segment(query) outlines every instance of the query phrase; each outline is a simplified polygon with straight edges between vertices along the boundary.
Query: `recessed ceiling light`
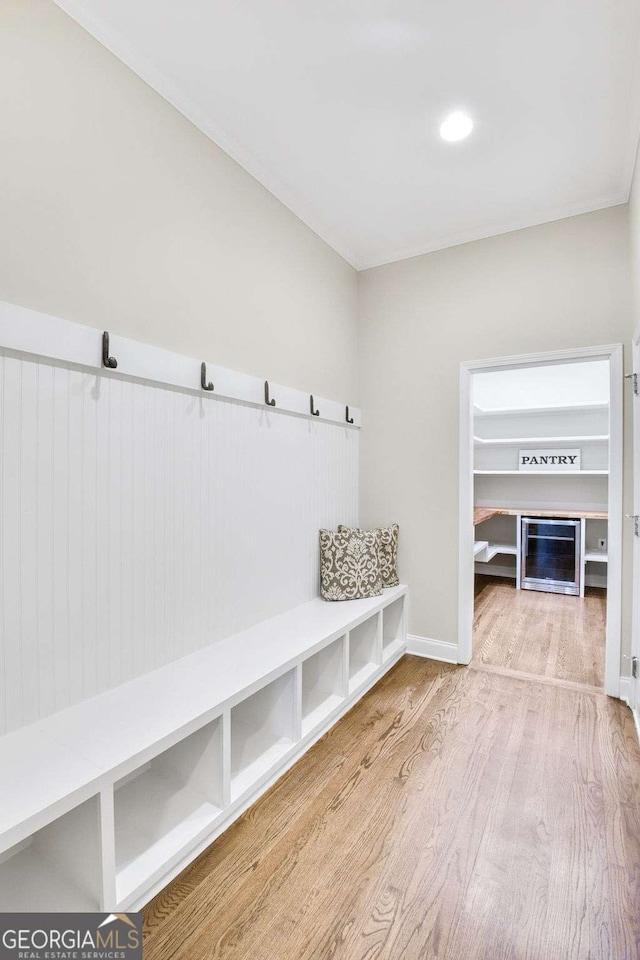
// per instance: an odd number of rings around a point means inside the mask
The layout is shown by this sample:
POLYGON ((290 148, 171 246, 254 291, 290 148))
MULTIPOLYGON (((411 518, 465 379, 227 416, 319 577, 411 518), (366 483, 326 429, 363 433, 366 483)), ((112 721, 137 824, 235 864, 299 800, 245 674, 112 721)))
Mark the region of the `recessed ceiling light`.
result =
POLYGON ((473 129, 473 120, 461 111, 457 111, 450 114, 440 125, 440 135, 444 140, 452 142, 461 140, 467 137, 473 129))

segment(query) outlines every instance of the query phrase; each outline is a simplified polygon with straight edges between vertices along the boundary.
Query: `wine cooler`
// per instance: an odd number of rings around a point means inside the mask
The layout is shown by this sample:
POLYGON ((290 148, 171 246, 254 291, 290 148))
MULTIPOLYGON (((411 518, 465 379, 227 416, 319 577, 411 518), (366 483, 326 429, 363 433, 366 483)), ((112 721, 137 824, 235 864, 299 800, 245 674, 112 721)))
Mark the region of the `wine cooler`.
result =
POLYGON ((547 519, 521 517, 521 557, 520 588, 526 589, 574 595, 580 595, 581 559, 581 520, 547 519))

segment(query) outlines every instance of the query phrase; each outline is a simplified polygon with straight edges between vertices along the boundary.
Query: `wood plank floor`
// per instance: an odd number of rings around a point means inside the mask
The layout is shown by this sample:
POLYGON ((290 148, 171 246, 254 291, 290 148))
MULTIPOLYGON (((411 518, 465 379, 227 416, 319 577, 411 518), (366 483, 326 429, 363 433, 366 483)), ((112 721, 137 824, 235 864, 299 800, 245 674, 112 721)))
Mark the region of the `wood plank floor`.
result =
POLYGON ((640 955, 640 753, 629 709, 602 694, 405 656, 297 765, 145 909, 145 960, 326 960, 637 960, 640 955))
POLYGON ((606 632, 606 590, 587 587, 585 598, 515 589, 514 581, 477 575, 476 582, 474 628, 474 660, 480 664, 497 666, 534 675, 586 684, 600 688, 604 686, 605 638, 606 632))

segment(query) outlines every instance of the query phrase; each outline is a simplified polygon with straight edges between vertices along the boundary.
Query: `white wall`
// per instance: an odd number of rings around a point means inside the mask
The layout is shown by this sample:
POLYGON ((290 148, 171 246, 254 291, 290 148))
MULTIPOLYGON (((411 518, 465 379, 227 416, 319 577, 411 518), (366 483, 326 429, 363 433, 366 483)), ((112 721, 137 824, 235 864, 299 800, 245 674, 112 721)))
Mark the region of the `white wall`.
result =
POLYGON ((49 0, 4 0, 0 5, 0 299, 117 333, 328 397, 357 405, 357 273, 264 188, 49 0))
MULTIPOLYGON (((361 438, 361 519, 368 524, 397 521, 401 526, 400 576, 411 587, 410 633, 447 642, 457 642, 458 432, 459 363, 463 361, 614 342, 630 343, 630 292, 627 207, 621 206, 476 242, 366 271, 360 275, 361 347, 360 365, 363 426, 361 438)), ((627 653, 629 642, 629 576, 630 542, 628 527, 625 545, 624 646, 627 653)), ((627 481, 626 497, 629 510, 630 485, 627 481)))
MULTIPOLYGON (((4 659, 0 661, 0 732, 27 723, 317 595, 317 527, 357 522, 357 433, 339 427, 147 385, 8 356, 0 359, 0 627, 4 659)), ((118 334, 357 406, 357 273, 257 182, 49 0, 4 0, 0 7, 0 299, 118 334)))
POLYGON ((34 721, 318 596, 318 528, 358 522, 358 430, 280 412, 28 358, 0 357, 0 733, 34 721))

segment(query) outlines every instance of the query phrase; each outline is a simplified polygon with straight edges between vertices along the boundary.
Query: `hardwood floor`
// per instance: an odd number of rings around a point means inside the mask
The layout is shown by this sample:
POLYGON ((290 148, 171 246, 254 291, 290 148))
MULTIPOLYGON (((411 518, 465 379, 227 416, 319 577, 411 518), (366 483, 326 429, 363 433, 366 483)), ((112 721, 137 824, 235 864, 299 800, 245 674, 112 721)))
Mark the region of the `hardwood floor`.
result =
POLYGON ((514 581, 477 575, 476 582, 474 628, 474 659, 477 663, 510 669, 532 675, 585 684, 599 688, 604 687, 605 636, 606 628, 606 590, 587 587, 584 599, 562 595, 515 589, 514 581))
POLYGON ((629 708, 599 693, 495 674, 480 667, 458 667, 407 656, 246 814, 145 909, 145 960, 329 960, 636 960, 640 956, 638 910, 640 899, 640 752, 629 708))

